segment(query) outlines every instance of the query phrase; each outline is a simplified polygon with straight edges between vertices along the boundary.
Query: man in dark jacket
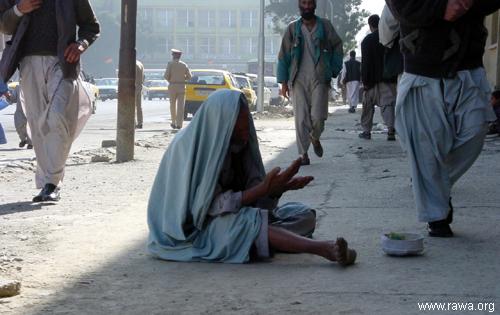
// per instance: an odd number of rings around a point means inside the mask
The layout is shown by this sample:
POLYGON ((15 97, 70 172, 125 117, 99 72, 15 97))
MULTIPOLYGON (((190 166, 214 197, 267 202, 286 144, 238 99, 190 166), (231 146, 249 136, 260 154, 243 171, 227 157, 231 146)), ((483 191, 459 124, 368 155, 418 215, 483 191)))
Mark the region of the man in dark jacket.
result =
POLYGON ((356 60, 356 52, 351 50, 350 55, 350 59, 344 63, 343 69, 341 75, 342 84, 346 86, 347 97, 349 101, 350 108, 349 109, 349 113, 355 113, 357 106, 359 102, 359 93, 361 77, 361 63, 356 60))
POLYGON ((485 16, 500 8, 500 0, 386 0, 392 12, 399 21, 401 28, 401 45, 405 63, 405 71, 399 83, 396 110, 396 125, 403 147, 407 152, 410 160, 413 189, 420 221, 427 222, 429 235, 435 237, 452 237, 453 233, 450 226, 453 220, 453 209, 450 196, 453 185, 472 165, 481 152, 487 130, 487 123, 493 113, 488 103, 489 89, 482 61, 487 34, 483 24, 485 16))
POLYGON ((35 202, 59 200, 59 186, 64 176, 65 164, 73 141, 76 136, 80 113, 79 106, 83 103, 80 97, 83 87, 78 79, 80 56, 98 36, 100 28, 93 11, 88 0, 0 0, 0 31, 6 34, 12 35, 12 40, 8 42, 0 63, 0 75, 6 82, 19 67, 21 79, 20 85, 26 106, 26 115, 30 128, 37 161, 36 186, 42 191, 32 200, 35 202))
POLYGON ((384 71, 384 58, 385 48, 380 44, 378 26, 380 19, 378 15, 373 15, 369 17, 368 22, 372 33, 366 36, 361 44, 362 58, 362 80, 364 89, 363 106, 361 121, 363 132, 359 134, 360 138, 369 140, 371 137, 371 132, 373 125, 373 118, 376 104, 380 107, 382 117, 388 128, 388 133, 387 140, 395 141, 394 116, 394 109, 396 98, 396 86, 397 78, 385 79, 383 75, 384 71))

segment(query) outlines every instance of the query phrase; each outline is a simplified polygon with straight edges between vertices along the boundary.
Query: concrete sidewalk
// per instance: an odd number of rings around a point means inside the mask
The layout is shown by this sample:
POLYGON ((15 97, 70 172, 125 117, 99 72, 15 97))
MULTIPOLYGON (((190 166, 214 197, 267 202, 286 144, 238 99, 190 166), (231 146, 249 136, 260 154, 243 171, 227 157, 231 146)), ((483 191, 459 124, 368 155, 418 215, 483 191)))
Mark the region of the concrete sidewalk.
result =
MULTIPOLYGON (((500 171, 500 138, 489 139, 479 160, 453 190, 456 217, 453 227, 456 237, 451 239, 426 239, 424 256, 397 259, 384 255, 379 247, 382 233, 403 231, 425 233, 425 225, 417 222, 406 158, 397 142, 386 142, 384 134, 374 134, 371 141, 359 140, 357 126, 360 114, 347 114, 347 108, 336 109, 327 122, 323 141, 326 156, 318 160, 311 151, 312 166, 302 168, 301 173, 316 176, 313 184, 306 189, 285 195, 281 201, 302 201, 318 210, 319 221, 315 237, 332 239, 343 235, 358 252, 358 264, 345 269, 320 258, 307 255, 277 255, 272 262, 241 265, 166 262, 153 259, 144 251, 147 232, 145 211, 150 188, 162 154, 172 135, 168 133, 148 139, 147 145, 137 146, 137 161, 125 164, 104 163, 69 166, 61 202, 56 205, 33 205, 27 201, 34 193, 31 171, 19 170, 0 174, 0 271, 0 276, 21 280, 23 287, 21 296, 0 300, 0 314, 321 314, 442 314, 448 311, 420 311, 418 302, 470 303, 477 311, 456 311, 455 314, 490 314, 494 305, 496 313, 500 312, 500 228, 500 196, 498 192, 498 175, 500 171)), ((256 124, 266 167, 285 166, 297 156, 293 119, 257 120, 256 124)), ((450 311, 459 305, 446 304, 450 311)))

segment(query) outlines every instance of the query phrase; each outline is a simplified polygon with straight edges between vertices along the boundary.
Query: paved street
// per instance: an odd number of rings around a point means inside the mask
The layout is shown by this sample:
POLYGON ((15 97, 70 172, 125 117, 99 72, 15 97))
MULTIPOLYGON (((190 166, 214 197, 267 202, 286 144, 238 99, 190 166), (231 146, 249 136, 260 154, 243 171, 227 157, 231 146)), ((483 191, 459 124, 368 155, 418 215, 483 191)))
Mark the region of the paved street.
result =
MULTIPOLYGON (((175 134, 167 126, 167 106, 157 102, 145 102, 146 128, 138 133, 135 161, 123 164, 81 162, 68 166, 60 203, 53 205, 33 205, 29 201, 35 192, 32 171, 17 167, 1 168, 0 176, 0 277, 22 281, 21 296, 0 300, 0 314, 370 314, 491 314, 491 306, 500 307, 500 246, 498 176, 500 172, 500 138, 489 138, 480 159, 454 189, 455 221, 453 225, 456 237, 451 239, 425 239, 425 254, 417 257, 397 258, 385 256, 380 249, 380 235, 389 232, 415 232, 425 234, 425 225, 417 222, 406 158, 397 142, 386 142, 385 134, 375 133, 371 142, 357 137, 360 112, 347 115, 347 108, 331 107, 323 142, 326 154, 322 160, 311 154, 312 165, 302 169, 301 174, 313 175, 316 179, 309 188, 283 196, 283 201, 302 201, 318 210, 319 220, 315 237, 323 239, 344 236, 358 252, 358 264, 345 270, 321 258, 304 255, 277 254, 271 262, 242 265, 166 262, 153 259, 144 251, 147 236, 146 209, 150 188, 164 150, 175 134), (419 311, 418 302, 471 303, 476 311, 419 311)), ((256 119, 262 154, 267 168, 286 165, 297 156, 292 119, 256 119)), ((114 105, 110 102, 100 105, 74 150, 97 149, 102 138, 114 138, 114 105)), ((17 143, 8 122, 13 118, 2 112, 0 119, 7 129, 11 144, 0 149, 0 161, 4 161, 17 143)))
MULTIPOLYGON (((116 133, 117 100, 98 101, 98 99, 96 114, 92 115, 85 128, 85 132, 82 133, 72 147, 72 152, 92 149, 100 146, 103 139, 116 139, 116 133)), ((136 134, 136 139, 140 140, 149 137, 157 131, 158 133, 164 131, 170 123, 170 110, 168 100, 151 100, 143 100, 144 122, 150 128, 147 132, 139 130, 136 134)), ((14 123, 15 104, 0 112, 0 121, 6 132, 8 144, 2 146, 0 150, 0 166, 6 159, 11 160, 17 158, 29 158, 34 157, 34 152, 26 150, 18 150, 19 139, 15 130, 14 123)))

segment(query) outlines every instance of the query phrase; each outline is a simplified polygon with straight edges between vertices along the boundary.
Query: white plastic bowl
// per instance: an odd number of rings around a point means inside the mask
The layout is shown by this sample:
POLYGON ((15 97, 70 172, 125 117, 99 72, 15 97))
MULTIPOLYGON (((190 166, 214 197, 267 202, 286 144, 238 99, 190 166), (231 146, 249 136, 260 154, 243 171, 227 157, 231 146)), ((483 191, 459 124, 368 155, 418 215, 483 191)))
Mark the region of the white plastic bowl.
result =
POLYGON ((422 253, 424 249, 424 238, 421 234, 407 233, 396 233, 405 237, 405 240, 396 240, 390 239, 385 233, 381 237, 381 243, 383 251, 388 255, 393 256, 405 256, 418 255, 422 253))

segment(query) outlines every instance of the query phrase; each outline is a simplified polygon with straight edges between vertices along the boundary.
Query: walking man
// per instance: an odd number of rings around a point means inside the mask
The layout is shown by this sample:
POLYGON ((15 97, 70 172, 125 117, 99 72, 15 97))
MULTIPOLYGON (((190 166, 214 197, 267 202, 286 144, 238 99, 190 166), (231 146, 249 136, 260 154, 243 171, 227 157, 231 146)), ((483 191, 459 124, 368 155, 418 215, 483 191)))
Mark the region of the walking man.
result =
POLYGON ((347 92, 347 97, 349 101, 349 113, 355 113, 357 106, 359 102, 359 92, 361 77, 361 63, 356 60, 356 52, 351 50, 350 55, 350 60, 344 63, 342 74, 342 83, 346 86, 347 92))
POLYGON ((323 157, 323 149, 320 140, 328 114, 328 103, 330 84, 333 77, 337 77, 342 68, 343 57, 342 42, 330 21, 319 17, 315 15, 316 5, 316 0, 297 0, 301 17, 289 24, 283 37, 278 59, 278 82, 282 84, 282 95, 288 97, 291 90, 294 111, 297 142, 299 153, 302 157, 302 165, 310 165, 308 153, 309 148, 312 143, 315 154, 319 157, 323 157))
POLYGON ((143 122, 142 99, 142 90, 145 77, 144 72, 144 67, 142 63, 138 60, 136 60, 136 68, 135 89, 136 89, 135 94, 136 113, 137 121, 136 128, 138 129, 142 129, 143 127, 143 122))
POLYGON ((59 186, 63 180, 66 161, 73 141, 76 136, 79 121, 80 91, 82 86, 78 79, 80 56, 98 36, 100 28, 90 4, 88 0, 0 0, 0 31, 13 36, 11 42, 4 51, 0 64, 0 76, 7 81, 19 67, 20 71, 20 89, 26 103, 26 115, 31 132, 37 162, 36 185, 42 191, 32 200, 35 202, 59 200, 59 186))
POLYGON ((364 131, 358 135, 360 138, 369 140, 371 137, 371 133, 373 125, 373 119, 375 111, 375 105, 379 106, 383 120, 388 128, 387 140, 395 142, 394 113, 397 89, 397 76, 392 78, 384 78, 384 56, 385 48, 379 41, 379 34, 378 27, 380 19, 378 15, 373 15, 369 17, 368 22, 371 32, 364 39, 361 44, 362 58, 362 80, 364 89, 362 114, 361 119, 361 125, 364 131))
POLYGON ((169 83, 169 95, 171 119, 171 127, 174 129, 181 129, 183 124, 184 118, 185 94, 186 85, 187 81, 191 79, 192 75, 187 64, 180 60, 182 54, 181 50, 173 49, 171 50, 172 56, 172 60, 168 64, 165 72, 164 77, 169 83))
POLYGON ((399 83, 396 110, 396 124, 403 148, 407 151, 411 167, 412 184, 420 222, 427 222, 429 235, 435 237, 452 237, 453 233, 450 226, 453 220, 453 209, 450 196, 453 185, 473 164, 481 152, 487 130, 487 121, 494 117, 489 101, 490 91, 482 61, 487 37, 487 32, 484 26, 484 18, 500 8, 500 1, 446 0, 387 0, 389 7, 400 23, 402 49, 405 61, 405 71, 399 83))

